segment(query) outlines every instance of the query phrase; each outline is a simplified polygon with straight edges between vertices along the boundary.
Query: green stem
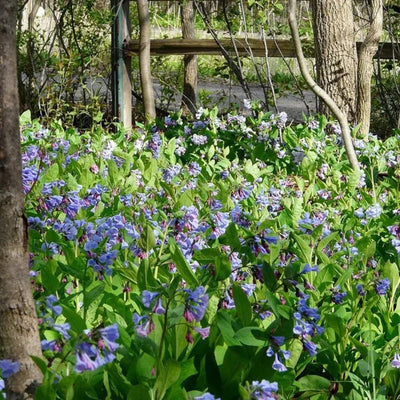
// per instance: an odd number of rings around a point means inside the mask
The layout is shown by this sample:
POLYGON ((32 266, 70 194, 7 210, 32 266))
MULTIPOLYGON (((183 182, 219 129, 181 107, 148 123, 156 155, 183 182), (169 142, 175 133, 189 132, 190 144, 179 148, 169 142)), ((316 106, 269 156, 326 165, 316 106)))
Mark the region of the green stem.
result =
POLYGON ((164 317, 163 322, 163 326, 162 333, 160 341, 160 345, 157 363, 156 366, 156 374, 158 374, 163 355, 164 345, 165 340, 167 332, 168 312, 168 311, 170 304, 170 300, 168 300, 165 309, 164 317))

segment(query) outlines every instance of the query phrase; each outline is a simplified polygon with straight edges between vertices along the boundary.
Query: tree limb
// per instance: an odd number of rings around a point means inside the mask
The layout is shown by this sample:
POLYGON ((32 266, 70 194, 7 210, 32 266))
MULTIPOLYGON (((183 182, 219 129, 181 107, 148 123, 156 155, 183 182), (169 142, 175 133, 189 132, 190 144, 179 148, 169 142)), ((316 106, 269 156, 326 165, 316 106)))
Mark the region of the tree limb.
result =
POLYGON ((359 170, 359 165, 352 141, 350 130, 346 115, 342 112, 333 100, 313 79, 309 73, 303 53, 300 40, 296 17, 296 0, 289 0, 288 11, 288 18, 293 40, 294 42, 296 54, 300 70, 306 82, 312 91, 326 103, 338 121, 340 125, 342 133, 342 137, 348 159, 352 168, 355 170, 359 170))

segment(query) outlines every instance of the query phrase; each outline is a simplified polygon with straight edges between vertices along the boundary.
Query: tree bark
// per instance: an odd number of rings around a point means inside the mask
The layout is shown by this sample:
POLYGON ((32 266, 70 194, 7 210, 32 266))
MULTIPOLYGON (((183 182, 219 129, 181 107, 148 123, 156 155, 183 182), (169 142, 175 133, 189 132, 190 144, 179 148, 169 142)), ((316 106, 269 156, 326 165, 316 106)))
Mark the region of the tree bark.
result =
POLYGON ((358 85, 357 108, 357 121, 359 125, 359 129, 358 133, 360 137, 367 139, 368 137, 370 126, 371 102, 371 81, 373 70, 373 57, 377 51, 382 32, 383 20, 383 4, 382 0, 371 0, 369 5, 370 23, 366 37, 360 48, 358 56, 358 85))
MULTIPOLYGON (((348 120, 352 123, 356 121, 357 70, 357 54, 353 13, 351 0, 311 0, 312 7, 314 36, 316 59, 316 65, 317 81, 320 87, 324 89, 335 102, 338 106, 347 116, 348 120)), ((322 114, 329 115, 329 108, 325 103, 320 102, 318 111, 322 114)))
POLYGON ((150 24, 149 13, 148 0, 137 0, 139 21, 140 37, 139 62, 141 84, 144 104, 144 109, 147 119, 151 120, 155 119, 156 115, 153 82, 151 73, 150 54, 150 24))
POLYGON ((19 113, 17 79, 16 25, 17 15, 17 0, 0 0, 0 86, 0 232, 0 358, 20 362, 20 371, 16 374, 7 379, 6 386, 7 399, 22 399, 33 398, 33 394, 29 394, 42 379, 41 373, 31 359, 31 355, 40 356, 41 352, 36 311, 31 291, 28 266, 28 244, 26 219, 24 213, 24 196, 22 186, 22 174, 19 125, 19 113))
POLYGON ((306 61, 302 50, 297 23, 296 18, 296 0, 289 0, 288 13, 288 18, 292 36, 294 43, 299 67, 303 77, 310 88, 320 99, 322 99, 332 112, 339 122, 341 128, 343 141, 348 160, 353 170, 358 171, 359 167, 357 156, 355 152, 346 115, 324 89, 319 86, 312 78, 307 68, 306 61))
MULTIPOLYGON (((183 115, 195 114, 196 110, 196 96, 198 76, 197 57, 196 55, 184 55, 184 83, 182 97, 182 102, 181 106, 183 115)), ((187 0, 181 5, 181 11, 182 39, 193 39, 196 37, 194 20, 194 11, 193 0, 187 0)))

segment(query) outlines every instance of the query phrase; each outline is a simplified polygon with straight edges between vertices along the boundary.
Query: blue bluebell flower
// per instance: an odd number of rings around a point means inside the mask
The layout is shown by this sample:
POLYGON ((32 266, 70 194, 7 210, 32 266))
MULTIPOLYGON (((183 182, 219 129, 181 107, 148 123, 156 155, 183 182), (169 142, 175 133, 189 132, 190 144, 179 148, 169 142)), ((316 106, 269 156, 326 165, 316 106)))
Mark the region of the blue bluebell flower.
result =
POLYGON ((332 299, 335 304, 342 304, 343 300, 343 299, 347 294, 347 292, 341 291, 341 289, 340 285, 338 285, 334 288, 333 292, 332 299))
POLYGON ((221 400, 219 399, 220 398, 216 399, 215 396, 210 393, 205 393, 199 396, 194 397, 194 400, 221 400))
POLYGON ((191 136, 191 140, 193 144, 198 145, 202 145, 206 144, 208 139, 205 135, 194 134, 191 136))
POLYGON ((368 208, 365 213, 366 217, 369 219, 373 219, 377 218, 381 215, 382 211, 382 209, 378 202, 368 208))
POLYGON ((400 369, 400 357, 398 353, 395 353, 394 357, 391 363, 391 366, 394 368, 400 369))
POLYGON ((1 374, 2 378, 8 378, 12 375, 16 373, 20 370, 20 364, 19 362, 15 362, 11 360, 7 359, 2 359, 4 360, 0 360, 0 366, 1 374))
POLYGON ((60 324, 54 324, 53 327, 57 332, 61 333, 65 340, 69 340, 70 339, 70 335, 67 331, 71 329, 71 325, 67 322, 66 323, 60 324))
POLYGON ((151 306, 152 301, 159 296, 159 292, 153 292, 146 290, 145 289, 142 293, 142 300, 143 304, 146 308, 150 308, 151 306))
POLYGON ((278 382, 270 382, 264 379, 261 381, 253 381, 250 386, 251 399, 258 400, 276 400, 276 396, 275 393, 278 392, 278 382))
POLYGON ((188 294, 184 315, 185 319, 189 322, 191 322, 194 320, 201 321, 204 316, 208 303, 209 298, 203 286, 199 286, 193 291, 189 289, 184 289, 188 294))
POLYGON ((365 294, 365 290, 364 292, 363 285, 361 284, 357 284, 356 287, 356 289, 358 293, 360 296, 364 296, 365 294))
POLYGON ((390 286, 390 282, 389 278, 384 278, 384 279, 376 281, 375 284, 375 289, 376 293, 382 296, 386 295, 386 293, 390 286))
POLYGON ((46 299, 46 304, 47 308, 51 310, 54 314, 56 316, 57 316, 61 315, 62 311, 62 306, 58 305, 54 306, 53 304, 58 301, 57 297, 54 295, 48 295, 46 299))
POLYGON ((119 337, 118 325, 116 323, 99 330, 99 332, 103 341, 105 342, 109 350, 113 352, 114 351, 119 347, 119 344, 115 341, 120 338, 119 337))

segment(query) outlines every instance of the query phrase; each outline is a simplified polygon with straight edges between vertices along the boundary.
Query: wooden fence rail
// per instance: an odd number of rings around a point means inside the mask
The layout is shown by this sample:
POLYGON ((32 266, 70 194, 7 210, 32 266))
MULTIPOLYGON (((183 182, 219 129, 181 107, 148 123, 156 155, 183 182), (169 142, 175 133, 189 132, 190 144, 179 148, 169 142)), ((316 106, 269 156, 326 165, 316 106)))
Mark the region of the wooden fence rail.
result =
MULTIPOLYGON (((222 39, 220 43, 224 49, 234 55, 236 50, 240 56, 248 56, 252 54, 255 57, 265 57, 265 56, 278 58, 283 56, 289 58, 296 58, 294 46, 292 40, 280 39, 276 40, 272 39, 266 39, 265 44, 263 40, 259 39, 250 39, 236 38, 234 39, 222 39), (266 44, 267 50, 265 48, 266 44)), ((213 55, 215 56, 222 55, 220 47, 213 39, 152 39, 150 46, 152 55, 213 55)), ((400 53, 393 47, 391 43, 381 42, 374 58, 387 59, 400 59, 400 53)), ((130 40, 125 45, 125 52, 129 55, 137 55, 139 51, 139 40, 130 40)), ((303 50, 306 57, 312 58, 314 55, 313 45, 309 42, 303 43, 303 50)), ((361 41, 356 46, 361 47, 361 41)))

